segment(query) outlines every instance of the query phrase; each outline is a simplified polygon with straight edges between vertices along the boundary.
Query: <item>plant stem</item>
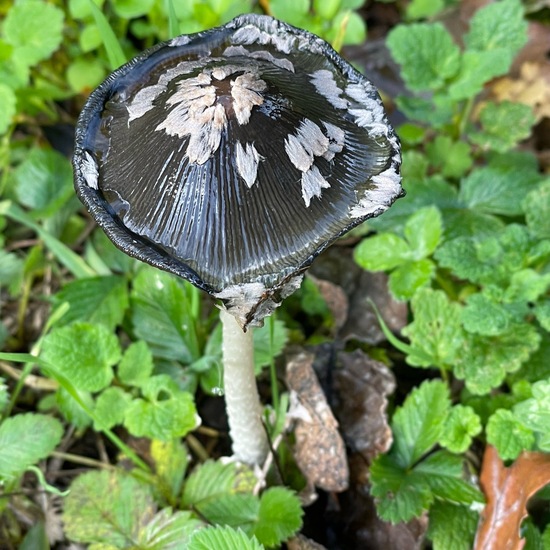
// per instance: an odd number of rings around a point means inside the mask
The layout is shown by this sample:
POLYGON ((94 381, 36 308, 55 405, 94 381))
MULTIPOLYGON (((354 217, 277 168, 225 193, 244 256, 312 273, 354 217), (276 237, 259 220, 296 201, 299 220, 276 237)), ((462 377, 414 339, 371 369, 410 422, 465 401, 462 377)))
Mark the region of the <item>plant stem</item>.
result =
POLYGON ((267 455, 269 447, 264 427, 261 420, 262 410, 255 378, 252 333, 250 329, 245 333, 234 317, 222 308, 220 318, 222 322, 223 342, 224 386, 227 413, 233 452, 236 459, 242 462, 252 465, 259 465, 263 463, 267 455))

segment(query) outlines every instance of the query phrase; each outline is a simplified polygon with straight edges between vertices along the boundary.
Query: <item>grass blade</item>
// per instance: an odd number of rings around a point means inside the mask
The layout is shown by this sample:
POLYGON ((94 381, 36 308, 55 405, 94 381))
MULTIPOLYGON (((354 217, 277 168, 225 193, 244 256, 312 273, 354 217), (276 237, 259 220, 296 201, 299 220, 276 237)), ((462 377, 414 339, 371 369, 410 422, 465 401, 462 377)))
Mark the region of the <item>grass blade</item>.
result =
POLYGON ((179 22, 177 18, 172 0, 166 0, 166 7, 168 14, 169 32, 170 38, 180 35, 180 29, 179 22))
POLYGON ((107 19, 98 7, 93 0, 88 0, 90 5, 93 16, 98 27, 103 44, 106 50, 111 70, 114 70, 122 65, 126 62, 126 57, 114 32, 107 19))

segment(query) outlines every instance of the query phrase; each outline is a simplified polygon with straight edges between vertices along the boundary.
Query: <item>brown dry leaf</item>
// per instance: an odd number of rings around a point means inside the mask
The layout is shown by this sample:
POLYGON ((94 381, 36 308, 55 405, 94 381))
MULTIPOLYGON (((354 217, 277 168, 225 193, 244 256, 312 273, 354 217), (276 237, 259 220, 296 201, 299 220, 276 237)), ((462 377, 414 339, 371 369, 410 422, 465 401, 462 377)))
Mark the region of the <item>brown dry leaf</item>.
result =
POLYGON ((520 76, 516 79, 507 76, 500 79, 492 86, 492 94, 499 102, 506 100, 522 103, 531 107, 538 123, 544 117, 550 117, 550 63, 546 62, 539 62, 527 61, 520 67, 520 76))
POLYGON ((341 368, 337 369, 334 374, 336 395, 334 410, 340 422, 344 437, 349 447, 358 452, 370 463, 377 454, 388 450, 392 442, 392 433, 387 421, 386 409, 387 405, 387 396, 393 393, 395 389, 395 379, 392 373, 384 364, 372 359, 359 349, 352 353, 339 352, 338 357, 341 368))
POLYGON ((348 486, 349 473, 345 446, 342 438, 338 430, 338 424, 328 404, 324 393, 312 367, 314 355, 306 352, 299 352, 288 361, 286 369, 287 384, 296 401, 293 405, 293 411, 296 421, 295 432, 296 442, 294 451, 297 464, 309 482, 322 489, 328 491, 340 492, 346 490, 348 486))
POLYGON ((526 540, 521 538, 520 531, 521 522, 527 515, 526 505, 529 498, 540 489, 550 482, 550 455, 534 452, 523 452, 509 469, 505 467, 495 448, 488 445, 484 454, 480 479, 480 483, 487 499, 487 504, 482 514, 475 542, 475 550, 520 550, 524 547, 526 540))
POLYGON ((309 274, 308 276, 312 282, 316 285, 327 306, 332 314, 334 319, 334 327, 337 333, 342 327, 347 320, 349 306, 347 297, 343 289, 339 286, 329 281, 317 278, 309 274))
POLYGON ((286 543, 288 550, 326 550, 325 546, 322 545, 300 534, 291 539, 286 543))

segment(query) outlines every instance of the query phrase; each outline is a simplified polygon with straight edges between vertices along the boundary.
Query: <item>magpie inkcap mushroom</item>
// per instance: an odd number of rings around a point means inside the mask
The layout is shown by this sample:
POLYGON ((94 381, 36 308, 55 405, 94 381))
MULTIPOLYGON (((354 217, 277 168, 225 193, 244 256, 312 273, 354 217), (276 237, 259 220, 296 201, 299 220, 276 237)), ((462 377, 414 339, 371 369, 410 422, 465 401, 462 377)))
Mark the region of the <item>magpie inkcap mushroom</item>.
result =
POLYGON ((151 48, 115 71, 91 95, 78 121, 74 160, 75 184, 78 195, 113 242, 127 254, 182 277, 221 300, 243 327, 260 323, 284 297, 298 288, 304 273, 315 257, 337 238, 361 222, 384 212, 403 193, 400 183, 400 147, 375 87, 320 38, 267 16, 243 15, 220 27, 193 35, 181 36, 151 48))

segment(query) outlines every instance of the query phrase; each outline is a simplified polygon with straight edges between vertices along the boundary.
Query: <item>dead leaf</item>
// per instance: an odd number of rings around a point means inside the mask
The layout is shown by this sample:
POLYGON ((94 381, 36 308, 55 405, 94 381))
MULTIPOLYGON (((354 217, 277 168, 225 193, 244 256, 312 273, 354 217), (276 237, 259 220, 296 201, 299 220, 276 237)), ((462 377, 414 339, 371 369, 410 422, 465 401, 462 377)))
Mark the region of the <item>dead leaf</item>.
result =
POLYGON ((300 534, 291 539, 286 542, 288 550, 326 550, 325 546, 322 545, 300 534))
POLYGON ((340 492, 347 489, 349 476, 345 444, 338 430, 338 424, 332 412, 312 366, 315 355, 301 351, 287 362, 286 373, 287 384, 294 402, 291 406, 291 411, 296 419, 295 434, 296 442, 294 451, 297 464, 309 482, 326 491, 340 492))
POLYGON ((544 486, 550 482, 550 455, 536 452, 523 452, 509 468, 505 467, 495 448, 488 445, 484 454, 480 479, 480 483, 487 499, 487 504, 482 514, 475 542, 475 550, 521 550, 525 544, 525 539, 521 538, 520 529, 521 523, 528 513, 526 508, 529 498, 544 486))
POLYGON ((392 433, 387 421, 386 409, 387 405, 387 398, 395 389, 395 379, 392 373, 384 364, 374 360, 359 349, 352 353, 346 353, 342 352, 338 354, 338 361, 341 366, 334 373, 336 395, 334 409, 341 426, 342 432, 349 447, 358 452, 370 463, 377 454, 388 450, 392 442, 392 433))
POLYGON ((341 246, 334 246, 323 253, 312 266, 311 271, 318 278, 332 282, 342 288, 349 303, 347 319, 338 336, 345 340, 355 339, 373 345, 387 340, 382 332, 371 304, 371 300, 375 304, 386 323, 392 332, 399 332, 407 323, 407 305, 403 302, 398 302, 391 297, 388 288, 388 277, 384 272, 373 273, 362 270, 354 261, 351 249, 341 246))
POLYGON ((317 278, 309 274, 308 276, 313 283, 317 286, 321 295, 325 301, 334 319, 334 328, 337 333, 340 330, 346 321, 349 307, 347 296, 341 287, 329 281, 317 278))

